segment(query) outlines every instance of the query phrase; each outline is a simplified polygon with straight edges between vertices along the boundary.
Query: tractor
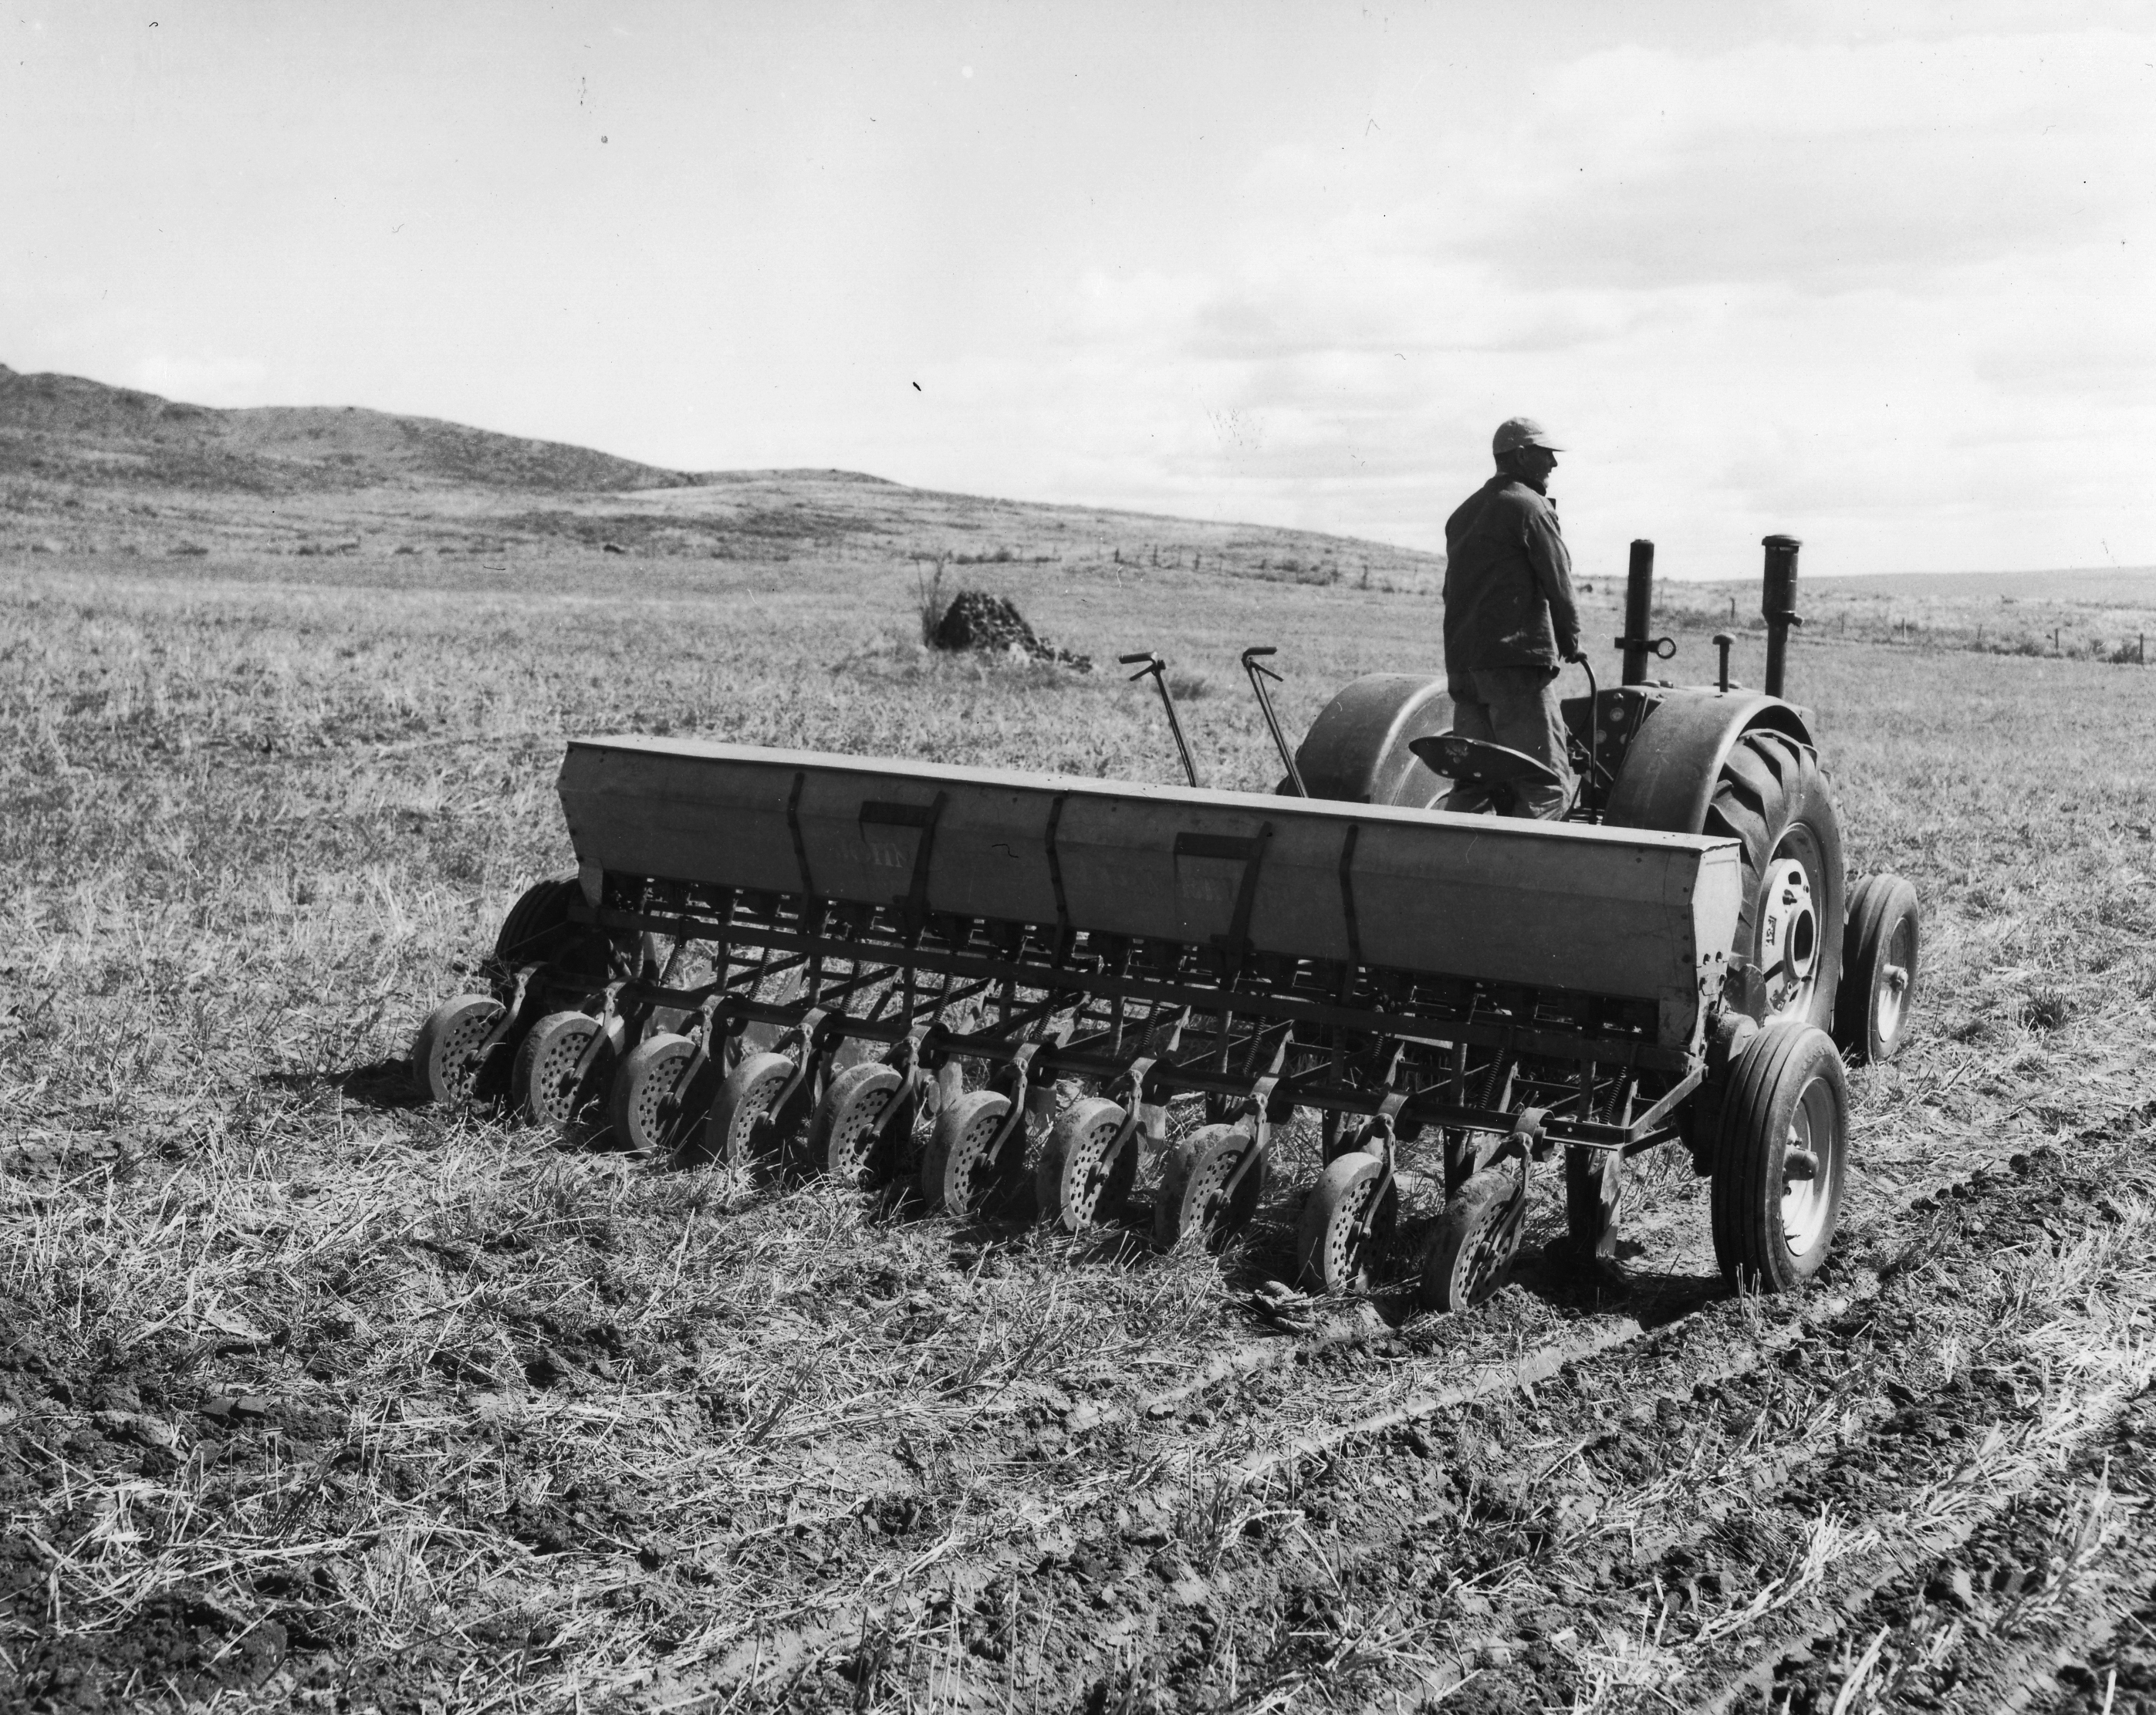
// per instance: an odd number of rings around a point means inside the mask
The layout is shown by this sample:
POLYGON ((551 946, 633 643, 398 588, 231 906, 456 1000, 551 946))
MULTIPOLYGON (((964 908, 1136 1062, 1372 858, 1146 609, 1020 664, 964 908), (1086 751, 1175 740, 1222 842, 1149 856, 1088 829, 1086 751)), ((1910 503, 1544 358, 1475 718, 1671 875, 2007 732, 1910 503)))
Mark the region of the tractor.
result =
POLYGON ((1444 678, 1377 673, 1345 685, 1291 747, 1266 692, 1268 649, 1243 658, 1285 770, 1273 794, 1201 788, 1158 656, 1127 657, 1159 689, 1188 784, 1154 786, 634 735, 572 740, 558 784, 578 870, 529 888, 496 935, 489 988, 444 1001, 418 1030, 413 1071, 430 1101, 511 1103, 536 1123, 592 1132, 678 1169, 829 1175, 852 1187, 894 1187, 950 1214, 1148 1228, 1156 1244, 1224 1244, 1270 1204, 1283 1128, 1313 1115, 1322 1160, 1297 1219, 1296 1267, 1311 1291, 1368 1291, 1404 1252, 1405 1188, 1442 1192, 1413 1251, 1421 1302, 1449 1311, 1483 1303, 1513 1270, 1536 1168, 1561 1169, 1571 1251, 1585 1265, 1614 1259, 1628 1160, 1672 1144, 1709 1180, 1713 1251, 1732 1286, 1781 1291, 1815 1273, 1832 1245, 1850 1175, 1847 1063, 1887 1060, 1903 1039, 1918 969, 1919 907, 1905 879, 1845 876, 1842 832, 1810 712, 1782 697, 1799 544, 1766 539, 1764 685, 1732 683, 1725 635, 1716 683, 1680 687, 1648 676, 1675 644, 1651 636, 1653 547, 1633 545, 1620 684, 1563 702, 1578 793, 1561 821, 1449 813, 1439 803, 1463 781, 1504 797, 1543 765, 1453 733, 1444 678))

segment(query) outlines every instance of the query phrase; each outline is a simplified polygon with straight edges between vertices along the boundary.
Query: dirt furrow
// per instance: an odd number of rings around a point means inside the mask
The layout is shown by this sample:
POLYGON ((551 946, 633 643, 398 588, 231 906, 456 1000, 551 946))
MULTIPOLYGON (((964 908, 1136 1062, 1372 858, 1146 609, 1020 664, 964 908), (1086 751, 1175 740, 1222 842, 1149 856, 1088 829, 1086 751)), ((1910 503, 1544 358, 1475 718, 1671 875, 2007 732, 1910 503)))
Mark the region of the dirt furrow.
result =
MULTIPOLYGON (((1801 1485, 1774 1502, 1789 1511, 1816 1505, 1822 1536, 1838 1516, 1852 1549, 1771 1628, 1742 1667, 1716 1648, 1687 1677, 1720 1683, 1702 1707, 1743 1707, 1755 1691, 1800 1708, 1839 1698, 1974 1696, 1973 1707, 1995 1707, 2049 1672, 2102 1616, 2103 1587, 2133 1568, 2106 1566, 2118 1549, 2118 1491, 2103 1477, 2121 1450, 2134 1448, 2152 1364, 2138 1334, 2121 1334, 2122 1319, 2144 1326, 2156 1302, 2156 1285, 2121 1254, 2145 1246, 2151 1222, 2145 1202, 2109 1234, 2083 1241, 2050 1258, 2048 1290, 2067 1294, 2107 1288, 2100 1304, 2070 1304, 2026 1334, 2020 1363, 1974 1369, 1927 1397, 1912 1398, 1857 1444, 1838 1482, 1801 1485)), ((1895 1375, 1891 1354, 1881 1353, 1880 1371, 1895 1375)), ((1889 1380, 1895 1399, 1910 1390, 1889 1380)))
MULTIPOLYGON (((1896 1416, 1897 1393, 1920 1398, 1897 1379, 1936 1350, 1935 1283, 1889 1267, 1890 1306, 1847 1310, 1809 1345, 1784 1344, 1771 1369, 1740 1349, 1726 1363, 1739 1385, 1708 1385, 1681 1408, 1664 1395, 1646 1435, 1585 1395, 1565 1422, 1555 1398, 1459 1413, 1441 1455, 1431 1435, 1407 1425, 1388 1458, 1343 1453, 1331 1479, 1281 1497, 1295 1527, 1278 1532, 1255 1567, 1219 1566, 1210 1580, 1185 1575, 1190 1557, 1180 1538, 1163 1541, 1147 1564, 1168 1600, 1134 1604, 1156 1621, 1202 1605, 1199 1584, 1225 1589, 1244 1610, 1240 1621, 1192 1625, 1178 1655, 1203 1662, 1232 1652, 1246 1674, 1282 1686, 1357 1663, 1399 1689, 1435 1689, 1480 1669, 1480 1677, 1543 1679, 1548 1694, 1568 1696, 1643 1666, 1656 1652, 1625 1646, 1627 1625, 1667 1626, 1668 1606, 1628 1614, 1617 1590, 1699 1590, 1702 1558, 1716 1562, 1708 1588, 1748 1568, 1770 1584, 1808 1519, 1864 1487, 1865 1467, 1881 1460, 1874 1437, 1896 1416), (1700 1421, 1717 1405, 1730 1431, 1772 1424, 1777 1442, 1714 1473, 1682 1472, 1644 1504, 1625 1496, 1625 1485, 1655 1477, 1674 1448, 1706 1436, 1700 1421), (1827 1468, 1776 1501, 1798 1513, 1744 1554, 1746 1497, 1774 1490, 1827 1454, 1827 1468), (1584 1419, 1587 1445, 1492 1460, 1474 1445, 1510 1437, 1565 1438, 1584 1419), (1790 1431, 1855 1410, 1869 1404, 1830 1439, 1788 1442, 1790 1431), (1567 1459, 1600 1467, 1597 1482, 1550 1482, 1567 1459), (1722 1505, 1700 1503, 1702 1483, 1729 1497, 1722 1505), (1432 1668, 1412 1661, 1443 1648, 1451 1659, 1432 1668), (1533 1568, 1562 1568, 1563 1578, 1543 1587, 1533 1568), (1404 1505, 1368 1504, 1391 1485, 1404 1505), (1638 1548, 1614 1552, 1604 1546, 1621 1532, 1638 1548)), ((2030 1175, 1974 1187, 1911 1246, 1943 1265, 1952 1259, 1953 1231, 2008 1226, 2054 1196, 2056 1157, 2030 1175)), ((1940 1455, 1923 1440, 1892 1463, 1888 1498, 1921 1478, 1940 1455)), ((1953 1393, 1935 1401, 1927 1421, 1968 1414, 1979 1401, 1953 1393)), ((1116 1605, 1133 1587, 1117 1580, 1116 1605)))
POLYGON ((2124 1715, 2146 1715, 2156 1707, 2156 1573, 2146 1562, 2145 1551, 2137 1541, 2127 1558, 2133 1568, 2132 1578, 2122 1577, 2113 1582, 2118 1606, 2099 1615, 2046 1684, 2033 1685, 2026 1707, 2051 1715, 2107 1715, 2114 1709, 2124 1715))
MULTIPOLYGON (((1911 1702, 1967 1708, 2073 1708, 2118 1691, 2120 1662, 2107 1647, 2156 1587, 2156 1543, 2145 1530, 2146 1510, 2156 1489, 2156 1397, 2144 1390, 2045 1480, 2010 1497, 2005 1507, 1974 1522, 1947 1554, 1910 1564, 1838 1629, 1774 1673, 1774 1701, 1797 1706, 1845 1695, 1852 1707, 1911 1702)), ((2125 1663, 2126 1707, 2133 1707, 2150 1688, 2131 1660, 2125 1663)))
MULTIPOLYGON (((1458 1375, 1463 1366, 1453 1341, 1457 1324, 1432 1324, 1447 1349, 1404 1368, 1394 1379, 1394 1400, 1382 1410, 1310 1429, 1280 1446, 1260 1449, 1241 1463, 1245 1480, 1259 1480, 1286 1462, 1322 1456, 1342 1442, 1453 1409, 1511 1386, 1534 1387, 1586 1359, 1599 1357, 1695 1316, 1720 1296, 1708 1277, 1662 1277, 1638 1294, 1648 1305, 1589 1316, 1559 1335, 1509 1359, 1472 1366, 1466 1381, 1437 1379, 1458 1375)), ((1368 1305, 1358 1318, 1334 1322, 1299 1346, 1276 1341, 1239 1347, 1214 1359, 1191 1380, 1126 1405, 1111 1402, 1082 1406, 1065 1426, 1075 1434, 1107 1424, 1164 1416, 1189 1401, 1213 1395, 1209 1404, 1225 1404, 1225 1394, 1265 1374, 1331 1347, 1352 1347, 1384 1330, 1384 1318, 1368 1305)), ((1986 1175, 2005 1170, 2020 1148, 2011 1138, 1972 1160, 1964 1154, 1950 1166, 1925 1166, 1895 1177, 1883 1203, 1867 1211, 1845 1230, 1841 1247, 1845 1257, 1891 1243, 1891 1234, 1914 1206, 1959 1192, 1986 1175)), ((1663 1237, 1681 1232, 1681 1249, 1700 1250, 1697 1211, 1673 1209, 1666 1195, 1629 1229, 1663 1237)), ((2121 1105, 2114 1113, 2085 1129, 2082 1136, 2102 1138, 2147 1116, 2150 1103, 2137 1108, 2121 1105)), ((1830 1277, 1831 1289, 1844 1295, 1868 1290, 1871 1276, 1863 1266, 1843 1262, 1830 1277)), ((1702 1263, 1703 1253, 1681 1257, 1683 1262, 1702 1263)), ((1700 1186, 1686 1185, 1697 1199, 1700 1186)))
POLYGON ((2156 1576, 2156 1549, 2138 1529, 2152 1474, 2143 1444, 2156 1416, 2145 1391, 2116 1412, 2092 1414, 2069 1456, 2032 1484, 1994 1495, 1935 1529, 1915 1533, 1820 1605, 1835 1623, 1732 1685, 1706 1707, 1743 1709, 1762 1691, 1772 1707, 1803 1709, 1836 1702, 1849 1708, 1907 1705, 2017 1710, 2051 1703, 2105 1681, 2087 1662, 2156 1576))
MULTIPOLYGON (((1551 1556, 1601 1503, 1581 1497, 1655 1477, 1658 1451, 1703 1393, 1723 1388, 1722 1415, 1755 1428, 1774 1410, 1794 1416, 1787 1370, 1772 1368, 1775 1387, 1749 1392, 1727 1385, 1791 1357, 1821 1327, 1846 1349, 1834 1372, 1838 1386, 1907 1366, 1908 1351, 1873 1349, 1870 1318, 1822 1294, 1781 1325, 1759 1325, 1760 1307, 1725 1302, 1573 1371, 1583 1382, 1540 1399, 1516 1385, 1489 1390, 1501 1403, 1455 1411, 1444 1449, 1412 1421, 1391 1426, 1376 1446, 1336 1446, 1329 1482, 1287 1478, 1279 1496, 1237 1496, 1234 1482, 1191 1482, 1175 1504, 1093 1508, 1073 1549, 1034 1566, 961 1552, 961 1565, 921 1610, 919 1598, 872 1602, 866 1616, 823 1628, 794 1661, 847 1642, 856 1686, 865 1659, 880 1674, 934 1637, 947 1683, 1009 1653, 1032 1618, 1031 1670, 1075 1696, 1120 1651, 1126 1689, 1140 1677, 1227 1666, 1229 1681, 1287 1686, 1322 1668, 1344 1684, 1341 1668, 1414 1654, 1412 1646, 1357 1643, 1371 1590, 1417 1595, 1417 1616, 1401 1636, 1474 1644, 1480 1623, 1491 1667, 1512 1668, 1517 1644, 1496 1636, 1499 1604, 1481 1594, 1491 1575, 1551 1556), (1567 1462, 1584 1467, 1591 1481, 1547 1482, 1567 1462), (1377 1492, 1380 1505, 1333 1504, 1331 1495, 1377 1492), (884 1641, 864 1659, 857 1641, 876 1634, 884 1641), (1320 1657, 1308 1633, 1330 1640, 1320 1657)), ((1700 1509, 1681 1482, 1663 1482, 1659 1531, 1643 1513, 1625 1522, 1681 1558, 1684 1541, 1727 1523, 1727 1513, 1700 1509)), ((1784 1482, 1827 1446, 1803 1441, 1766 1446, 1727 1474, 1733 1489, 1784 1482)), ((1606 1623, 1625 1617, 1609 1591, 1650 1583, 1660 1570, 1683 1585, 1681 1566, 1656 1566, 1649 1556, 1602 1556, 1595 1578, 1606 1623)), ((1987 1226, 2036 1195, 2021 1178, 1980 1176, 1965 1197, 1952 1199, 1953 1226, 1996 1204, 1987 1226)), ((1930 1337, 1921 1318, 1907 1318, 1890 1345, 1915 1347, 1930 1337)), ((1513 1616, 1542 1605, 1529 1590, 1498 1591, 1513 1616)), ((1409 1685, 1428 1686, 1445 1677, 1435 1659, 1409 1674, 1409 1685)), ((1855 1270, 1848 1283, 1868 1297, 1871 1279, 1855 1270)), ((1580 1591, 1550 1592, 1560 1606, 1580 1591)))
MULTIPOLYGON (((1337 1322, 1319 1341, 1260 1343, 1225 1354, 1191 1384, 1090 1418, 1081 1404, 1064 1425, 1113 1439, 1127 1482, 1059 1497, 1053 1462, 1009 1467, 1054 1528, 1029 1542, 953 1519, 939 1541, 891 1545, 845 1596, 778 1592, 756 1638, 687 1677, 762 1693, 837 1675, 852 1687, 917 1684, 929 1659, 947 1687, 1009 1662, 1023 1631, 1031 1682, 1073 1695, 1152 1674, 1165 1696, 1177 1672, 1283 1687, 1322 1667, 1329 1678, 1382 1684, 1427 1687, 1473 1669, 1510 1671, 1533 1638, 1507 1631, 1512 1619, 1560 1633, 1536 1613, 1581 1600, 1598 1605, 1594 1625, 1619 1633, 1636 1620, 1617 1593, 1691 1575, 1657 1563, 1728 1523, 1728 1510, 1698 1505, 1689 1419, 1718 1412, 1717 1441, 1741 1444, 1716 1487, 1770 1492, 1839 1446, 1836 1438, 1799 1433, 1798 1418, 1907 1369, 1932 1331, 1917 1318, 1882 1345, 1863 1334, 1875 1292, 1907 1276, 1912 1259, 1942 1260, 1964 1228, 1965 1252, 2048 1195, 2061 1165, 2046 1154, 2041 1170, 1975 1174, 1859 1223, 1825 1291, 1789 1307, 1718 1300, 1656 1325, 1605 1312, 1509 1361, 1485 1364, 1440 1397, 1424 1389, 1409 1405, 1268 1451, 1287 1399, 1236 1398, 1245 1454, 1224 1456, 1212 1413, 1235 1395, 1296 1394, 1303 1365, 1365 1375, 1388 1331, 1372 1317, 1337 1322), (1586 1584, 1536 1595, 1529 1569, 1573 1553, 1605 1511, 1635 1537, 1632 1552, 1585 1554, 1586 1584), (1373 1644, 1355 1631, 1411 1595, 1414 1613, 1373 1644), (1833 1385, 1811 1385, 1822 1344, 1835 1354, 1833 1385)), ((1892 1409, 1877 1400, 1845 1432, 1859 1437, 1892 1409)), ((991 1444, 1024 1437, 1023 1425, 991 1428, 991 1444)), ((2116 1139, 2099 1126, 2083 1142, 2116 1139)))

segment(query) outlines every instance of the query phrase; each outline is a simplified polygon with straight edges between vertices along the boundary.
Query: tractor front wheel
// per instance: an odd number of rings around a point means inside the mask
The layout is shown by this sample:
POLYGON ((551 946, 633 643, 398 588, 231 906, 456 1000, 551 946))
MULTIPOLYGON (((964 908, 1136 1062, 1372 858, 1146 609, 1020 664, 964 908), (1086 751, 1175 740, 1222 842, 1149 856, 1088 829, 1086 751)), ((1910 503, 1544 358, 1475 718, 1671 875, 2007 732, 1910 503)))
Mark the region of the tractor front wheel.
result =
POLYGON ((567 985, 585 985, 595 990, 613 978, 657 978, 667 960, 657 937, 649 934, 608 934, 572 921, 570 914, 583 892, 579 878, 571 875, 540 882, 527 888, 512 906, 498 931, 494 952, 496 980, 505 985, 516 971, 527 965, 543 965, 554 980, 567 985))
POLYGON ((511 908, 497 934, 494 955, 506 970, 512 971, 526 965, 549 962, 559 955, 570 935, 569 909, 579 893, 578 878, 573 874, 539 882, 526 888, 511 908))
POLYGON ((1882 1063, 1892 1057, 1902 1042, 1918 975, 1921 934, 1918 902, 1913 886, 1898 875, 1882 873, 1862 878, 1853 893, 1844 939, 1844 967, 1840 999, 1836 1009, 1835 1035, 1854 1062, 1882 1063))
POLYGON ((1714 1249, 1723 1275, 1732 1286, 1778 1292, 1794 1287, 1818 1272, 1838 1227, 1847 1173, 1849 1101, 1842 1060, 1831 1037, 1823 1031, 1792 1019, 1772 1022, 1745 1042, 1732 1067, 1722 1106, 1710 1192, 1714 1249))

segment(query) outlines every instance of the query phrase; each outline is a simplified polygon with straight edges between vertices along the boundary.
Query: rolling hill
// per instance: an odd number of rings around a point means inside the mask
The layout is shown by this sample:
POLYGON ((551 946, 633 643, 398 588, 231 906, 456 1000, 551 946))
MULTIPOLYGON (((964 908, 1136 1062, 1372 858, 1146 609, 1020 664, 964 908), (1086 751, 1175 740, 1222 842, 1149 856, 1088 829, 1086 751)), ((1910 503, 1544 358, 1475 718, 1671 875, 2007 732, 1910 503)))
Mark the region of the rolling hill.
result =
POLYGON ((1375 588, 1433 589, 1443 556, 1317 533, 937 493, 843 470, 672 471, 582 448, 352 407, 213 409, 62 374, 22 374, 0 365, 0 553, 157 555, 471 554, 497 560, 563 553, 835 563, 860 556, 1017 566, 1094 559, 1108 565, 1183 566, 1293 582, 1359 581, 1375 588))
POLYGON ((298 491, 393 486, 618 492, 680 484, 691 478, 589 449, 497 433, 435 419, 400 416, 352 407, 215 409, 58 374, 23 375, 0 365, 0 474, 47 477, 100 487, 123 484, 272 494, 298 491))

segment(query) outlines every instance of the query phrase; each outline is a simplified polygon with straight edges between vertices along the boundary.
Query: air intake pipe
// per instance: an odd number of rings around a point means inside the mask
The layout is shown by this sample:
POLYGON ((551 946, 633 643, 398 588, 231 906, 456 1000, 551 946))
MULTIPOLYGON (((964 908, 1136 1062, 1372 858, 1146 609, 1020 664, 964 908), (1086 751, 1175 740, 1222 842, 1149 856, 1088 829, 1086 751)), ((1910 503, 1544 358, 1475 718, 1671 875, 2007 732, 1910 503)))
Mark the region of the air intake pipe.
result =
POLYGON ((1799 539, 1775 534, 1762 540, 1765 550, 1762 610, 1768 632, 1764 689, 1768 695, 1783 695, 1788 632, 1803 622, 1796 612, 1799 539))

